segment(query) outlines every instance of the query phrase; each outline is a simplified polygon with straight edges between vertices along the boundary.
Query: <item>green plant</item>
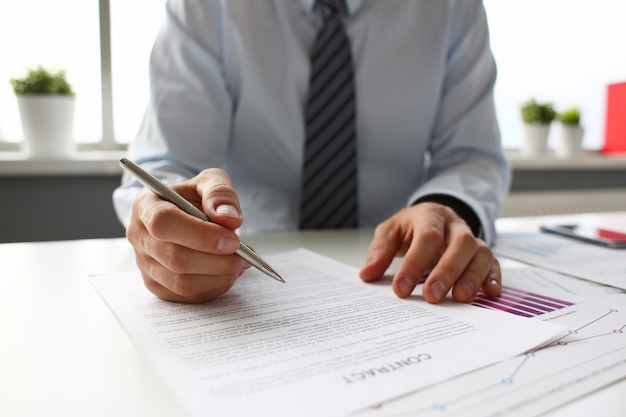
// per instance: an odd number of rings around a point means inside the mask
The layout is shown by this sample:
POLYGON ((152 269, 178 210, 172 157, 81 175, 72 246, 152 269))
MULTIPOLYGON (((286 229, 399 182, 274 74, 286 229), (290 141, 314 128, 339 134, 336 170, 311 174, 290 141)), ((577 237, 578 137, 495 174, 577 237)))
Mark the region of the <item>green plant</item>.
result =
POLYGON ((47 70, 41 66, 34 69, 27 69, 27 74, 22 78, 12 78, 10 82, 16 94, 44 94, 73 95, 72 86, 66 81, 65 71, 52 72, 47 70))
POLYGON ((558 120, 563 124, 572 125, 576 125, 576 126, 580 124, 580 118, 581 114, 579 108, 575 107, 570 108, 565 110, 557 115, 558 120))
POLYGON ((553 103, 539 103, 533 98, 525 102, 521 107, 521 113, 523 121, 527 123, 535 123, 548 124, 554 120, 556 116, 556 112, 553 107, 553 103))

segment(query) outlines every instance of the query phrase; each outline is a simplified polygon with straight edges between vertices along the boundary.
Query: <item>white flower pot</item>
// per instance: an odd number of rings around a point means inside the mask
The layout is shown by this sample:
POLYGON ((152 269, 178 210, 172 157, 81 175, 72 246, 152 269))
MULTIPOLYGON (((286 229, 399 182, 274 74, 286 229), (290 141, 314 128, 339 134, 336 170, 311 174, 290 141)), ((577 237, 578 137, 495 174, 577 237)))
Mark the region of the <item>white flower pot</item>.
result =
POLYGON ((75 97, 68 95, 51 95, 23 94, 17 96, 18 104, 27 153, 32 157, 62 158, 71 156, 74 150, 73 132, 75 97))
POLYGON ((523 142, 521 150, 521 155, 526 158, 537 158, 544 157, 547 152, 547 146, 549 134, 550 124, 532 123, 523 123, 523 142))
POLYGON ((562 159, 575 158, 581 155, 582 151, 582 145, 584 133, 584 129, 582 127, 575 125, 570 125, 559 123, 557 126, 557 131, 555 147, 555 154, 557 157, 562 159))

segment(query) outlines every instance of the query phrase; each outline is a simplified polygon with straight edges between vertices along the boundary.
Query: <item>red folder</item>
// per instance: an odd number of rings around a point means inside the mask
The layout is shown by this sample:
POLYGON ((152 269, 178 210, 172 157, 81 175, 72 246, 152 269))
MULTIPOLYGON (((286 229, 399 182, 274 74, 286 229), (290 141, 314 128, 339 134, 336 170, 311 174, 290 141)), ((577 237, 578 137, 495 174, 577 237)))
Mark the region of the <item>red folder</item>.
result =
POLYGON ((626 153, 626 82, 608 85, 607 94, 606 122, 605 129, 605 143, 602 152, 607 153, 626 153))

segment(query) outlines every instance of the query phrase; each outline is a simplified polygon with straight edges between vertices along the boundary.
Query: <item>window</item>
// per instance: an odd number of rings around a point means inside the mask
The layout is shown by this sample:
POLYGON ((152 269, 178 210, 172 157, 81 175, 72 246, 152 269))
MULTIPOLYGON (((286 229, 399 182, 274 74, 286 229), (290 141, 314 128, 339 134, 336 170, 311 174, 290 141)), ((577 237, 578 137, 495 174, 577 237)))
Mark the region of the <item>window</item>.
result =
POLYGON ((626 37, 626 26, 622 23, 626 12, 626 3, 622 0, 517 0, 513 1, 484 0, 491 32, 491 43, 498 67, 498 79, 495 92, 495 99, 504 145, 508 148, 518 148, 521 143, 521 120, 519 110, 520 104, 533 96, 542 101, 552 101, 558 111, 575 105, 581 108, 581 122, 585 129, 584 147, 591 149, 601 148, 604 140, 604 127, 606 87, 610 83, 626 81, 626 62, 623 41, 626 37))
MULTIPOLYGON (((104 131, 109 132, 117 143, 126 143, 134 137, 144 112, 148 97, 148 59, 151 46, 164 15, 164 0, 20 0, 4 2, 0 8, 0 50, 3 56, 0 71, 0 142, 20 142, 22 137, 16 100, 8 82, 10 78, 21 75, 25 67, 43 65, 64 69, 77 94, 75 121, 75 140, 84 143, 101 143, 104 131), (110 54, 100 48, 101 32, 106 45, 110 42, 110 54), (108 73, 101 75, 101 61, 108 73), (105 95, 101 94, 103 78, 105 95)), ((626 36, 626 26, 621 22, 626 13, 626 3, 622 0, 484 0, 491 31, 491 41, 499 72, 495 93, 497 110, 505 147, 516 148, 521 144, 521 121, 518 110, 522 102, 532 97, 542 101, 552 101, 558 109, 576 105, 582 109, 582 122, 586 130, 585 147, 599 149, 603 144, 606 85, 610 83, 626 81, 626 63, 622 41, 626 36)))
POLYGON ((127 143, 135 136, 148 102, 149 91, 148 68, 148 61, 152 45, 164 18, 164 0, 111 0, 111 42, 112 64, 113 112, 114 129, 116 140, 120 143, 127 143))
POLYGON ((98 5, 97 0, 21 0, 2 3, 0 7, 0 51, 2 51, 2 65, 0 65, 0 140, 15 142, 21 140, 22 134, 16 99, 9 83, 9 79, 24 75, 25 67, 36 67, 40 64, 53 69, 64 69, 76 93, 75 129, 75 137, 83 141, 91 142, 100 140, 102 128, 100 107, 101 99, 98 5))
POLYGON ((3 53, 3 63, 0 67, 0 142, 20 142, 23 138, 17 104, 8 79, 25 74, 25 68, 42 65, 55 70, 63 68, 76 94, 76 107, 74 133, 75 140, 80 143, 98 143, 102 141, 104 128, 114 133, 116 143, 127 143, 135 134, 146 106, 148 95, 148 59, 151 47, 164 15, 164 0, 60 0, 52 2, 48 0, 20 0, 0 5, 0 49, 3 53), (111 54, 105 58, 111 65, 109 92, 104 98, 102 92, 100 29, 101 10, 109 10, 102 33, 111 46, 111 54), (103 102, 112 97, 113 115, 107 122, 114 126, 103 126, 103 102))

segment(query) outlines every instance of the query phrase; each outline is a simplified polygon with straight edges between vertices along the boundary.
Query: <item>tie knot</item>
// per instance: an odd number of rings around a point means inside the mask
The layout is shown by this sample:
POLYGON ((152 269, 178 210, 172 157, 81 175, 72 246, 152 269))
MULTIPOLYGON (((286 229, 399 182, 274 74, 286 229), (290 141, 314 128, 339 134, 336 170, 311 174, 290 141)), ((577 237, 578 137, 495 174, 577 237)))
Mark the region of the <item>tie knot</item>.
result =
POLYGON ((325 19, 336 14, 343 16, 347 15, 347 6, 345 0, 316 0, 316 7, 321 9, 325 19))

